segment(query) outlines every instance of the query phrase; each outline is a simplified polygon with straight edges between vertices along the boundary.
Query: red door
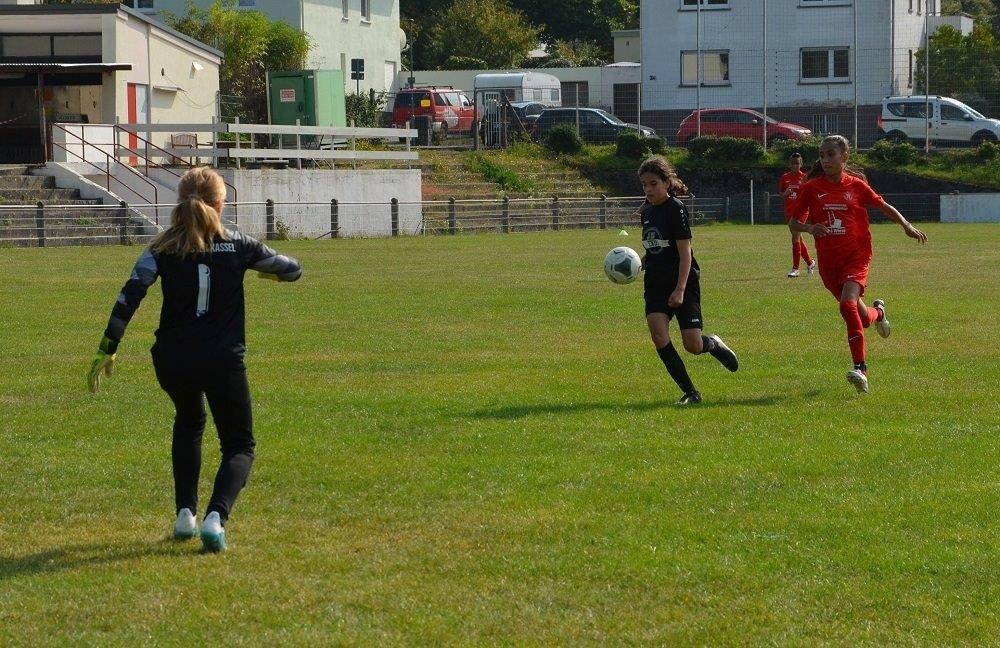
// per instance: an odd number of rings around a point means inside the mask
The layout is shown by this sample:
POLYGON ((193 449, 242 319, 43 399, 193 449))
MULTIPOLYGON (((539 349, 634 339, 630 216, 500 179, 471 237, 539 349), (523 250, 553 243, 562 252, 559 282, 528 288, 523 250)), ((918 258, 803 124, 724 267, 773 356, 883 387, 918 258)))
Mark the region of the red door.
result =
MULTIPOLYGON (((137 104, 137 98, 136 85, 128 82, 127 87, 127 124, 136 124, 138 115, 137 104)), ((128 139, 128 147, 134 151, 137 147, 138 141, 135 133, 130 133, 128 139)), ((134 156, 129 156, 129 164, 133 166, 137 166, 137 158, 134 156)))

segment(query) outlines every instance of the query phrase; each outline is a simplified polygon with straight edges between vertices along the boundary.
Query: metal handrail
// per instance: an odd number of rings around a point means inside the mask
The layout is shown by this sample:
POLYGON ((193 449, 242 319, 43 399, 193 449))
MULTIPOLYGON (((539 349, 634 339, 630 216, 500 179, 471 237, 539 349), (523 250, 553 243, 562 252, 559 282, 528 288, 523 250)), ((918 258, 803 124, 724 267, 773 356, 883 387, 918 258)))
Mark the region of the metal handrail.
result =
MULTIPOLYGON (((144 202, 148 204, 159 203, 157 186, 144 175, 128 165, 121 165, 117 158, 108 153, 95 144, 90 142, 85 138, 70 131, 61 124, 53 122, 52 127, 59 129, 69 136, 76 138, 82 143, 84 153, 88 148, 98 151, 106 157, 107 163, 103 170, 106 182, 105 187, 110 193, 110 187, 112 175, 110 171, 112 162, 125 168, 152 187, 154 195, 154 199, 152 203, 139 193, 120 180, 113 178, 126 189, 137 196, 144 202)), ((83 162, 101 170, 100 166, 86 159, 85 155, 77 154, 53 139, 52 145, 64 150, 68 155, 72 155, 78 158, 83 162)))

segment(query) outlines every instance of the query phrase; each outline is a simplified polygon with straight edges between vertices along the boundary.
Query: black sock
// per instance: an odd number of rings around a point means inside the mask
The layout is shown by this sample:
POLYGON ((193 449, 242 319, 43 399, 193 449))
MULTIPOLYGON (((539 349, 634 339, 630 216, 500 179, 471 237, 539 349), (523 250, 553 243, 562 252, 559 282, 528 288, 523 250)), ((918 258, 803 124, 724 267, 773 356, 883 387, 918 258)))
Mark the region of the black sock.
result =
POLYGON ((670 341, 664 347, 657 349, 657 353, 671 377, 682 391, 686 394, 695 391, 694 386, 687 372, 683 361, 670 341))
POLYGON ((863 361, 859 363, 854 363, 854 369, 859 370, 865 372, 867 372, 867 368, 866 363, 863 361))
POLYGON ((710 338, 706 336, 702 335, 703 348, 700 353, 711 353, 715 348, 715 341, 710 338))

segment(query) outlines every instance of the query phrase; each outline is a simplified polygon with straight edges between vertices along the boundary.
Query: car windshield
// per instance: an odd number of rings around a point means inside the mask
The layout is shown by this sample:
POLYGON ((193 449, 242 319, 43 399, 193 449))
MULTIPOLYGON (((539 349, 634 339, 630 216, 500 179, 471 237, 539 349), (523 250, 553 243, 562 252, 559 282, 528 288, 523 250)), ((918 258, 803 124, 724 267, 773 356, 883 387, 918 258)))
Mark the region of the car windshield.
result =
POLYGON ((596 113, 603 116, 609 121, 614 124, 619 125, 623 125, 626 123, 616 116, 601 109, 595 109, 596 113))

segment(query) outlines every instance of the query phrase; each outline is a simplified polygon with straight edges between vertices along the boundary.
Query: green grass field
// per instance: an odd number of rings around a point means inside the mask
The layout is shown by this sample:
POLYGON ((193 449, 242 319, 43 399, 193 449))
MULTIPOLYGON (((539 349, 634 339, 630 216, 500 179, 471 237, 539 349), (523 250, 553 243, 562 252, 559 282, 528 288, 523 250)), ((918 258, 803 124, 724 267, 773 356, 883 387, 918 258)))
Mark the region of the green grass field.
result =
MULTIPOLYGON (((0 646, 380 645, 995 645, 1000 635, 1000 414, 998 225, 923 224, 931 242, 921 248, 893 225, 874 226, 876 249, 868 298, 886 298, 894 334, 886 341, 868 332, 872 393, 859 396, 844 380, 851 363, 836 303, 816 278, 787 279, 789 238, 785 227, 717 225, 695 229, 695 251, 701 265, 706 332, 719 333, 741 357, 741 370, 731 375, 710 357, 683 356, 706 402, 686 410, 648 341, 639 284, 615 286, 602 277, 603 253, 626 240, 609 230, 366 240, 280 242, 275 247, 302 259, 306 273, 297 285, 247 279, 248 357, 259 451, 253 475, 229 522, 227 554, 201 555, 198 543, 169 540, 174 510, 169 456, 172 407, 155 382, 149 355, 160 304, 159 287, 151 290, 119 349, 119 371, 96 396, 85 392, 85 375, 113 302, 140 248, 1 249, 0 374, 0 646)), ((218 448, 210 425, 201 500, 207 500, 218 448)))

